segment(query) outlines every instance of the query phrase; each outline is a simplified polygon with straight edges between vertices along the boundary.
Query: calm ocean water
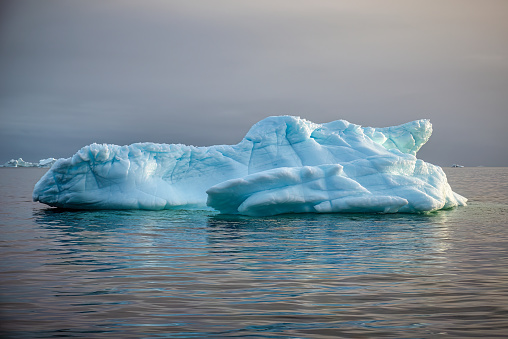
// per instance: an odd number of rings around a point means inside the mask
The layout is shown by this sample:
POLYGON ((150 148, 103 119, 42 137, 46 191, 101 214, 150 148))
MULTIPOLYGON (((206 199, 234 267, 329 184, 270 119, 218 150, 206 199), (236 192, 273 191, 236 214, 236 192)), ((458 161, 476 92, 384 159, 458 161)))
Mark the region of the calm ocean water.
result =
POLYGON ((445 168, 453 190, 469 198, 469 206, 425 215, 289 215, 266 218, 229 217, 206 211, 67 211, 50 208, 31 201, 32 187, 45 171, 40 169, 2 168, 0 172, 0 325, 2 338, 43 338, 66 337, 93 338, 360 338, 508 337, 508 168, 445 168))

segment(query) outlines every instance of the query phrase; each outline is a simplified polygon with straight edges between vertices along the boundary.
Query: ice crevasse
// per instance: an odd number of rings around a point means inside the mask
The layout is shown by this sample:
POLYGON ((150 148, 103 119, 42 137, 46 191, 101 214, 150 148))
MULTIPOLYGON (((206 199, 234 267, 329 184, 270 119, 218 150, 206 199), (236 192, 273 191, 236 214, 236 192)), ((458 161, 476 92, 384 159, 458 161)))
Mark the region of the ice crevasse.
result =
POLYGON ((126 146, 92 144, 84 147, 70 158, 58 160, 34 187, 33 200, 52 206, 77 209, 143 209, 154 210, 178 208, 213 208, 223 213, 263 216, 287 213, 373 212, 386 213, 414 213, 431 211, 465 205, 467 199, 453 192, 442 169, 416 158, 416 153, 431 136, 432 126, 429 120, 418 120, 398 126, 382 128, 364 127, 341 120, 320 124, 291 116, 267 117, 253 126, 242 141, 235 145, 221 145, 206 147, 198 147, 176 144, 138 143, 126 146))

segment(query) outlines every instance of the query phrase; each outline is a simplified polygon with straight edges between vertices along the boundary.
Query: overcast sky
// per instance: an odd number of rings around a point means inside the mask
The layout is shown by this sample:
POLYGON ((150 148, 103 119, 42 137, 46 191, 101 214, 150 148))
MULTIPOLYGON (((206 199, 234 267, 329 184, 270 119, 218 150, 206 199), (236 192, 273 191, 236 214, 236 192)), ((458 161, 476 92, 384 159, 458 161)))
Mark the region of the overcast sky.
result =
POLYGON ((69 157, 82 147, 93 142, 123 144, 145 141, 200 145, 237 144, 255 122, 272 115, 297 115, 317 123, 343 119, 365 126, 384 127, 430 117, 435 133, 417 156, 423 160, 445 166, 457 163, 469 166, 508 166, 508 1, 504 0, 311 0, 201 0, 131 0, 1 0, 0 9, 0 164, 18 156, 32 162, 49 157, 69 157))

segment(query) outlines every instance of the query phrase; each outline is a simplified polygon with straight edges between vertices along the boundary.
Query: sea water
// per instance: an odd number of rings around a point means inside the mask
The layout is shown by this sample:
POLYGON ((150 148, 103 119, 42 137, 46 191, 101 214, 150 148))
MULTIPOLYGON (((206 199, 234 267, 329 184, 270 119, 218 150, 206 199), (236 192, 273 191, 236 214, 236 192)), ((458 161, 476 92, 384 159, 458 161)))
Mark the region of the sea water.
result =
POLYGON ((419 338, 440 337, 506 337, 508 330, 508 168, 447 168, 446 173, 454 191, 469 198, 468 206, 427 214, 323 214, 284 215, 266 218, 223 216, 211 211, 74 211, 54 209, 30 200, 33 186, 46 170, 25 168, 1 168, 0 173, 0 336, 8 338, 44 338, 65 337, 88 338, 312 338, 355 337, 419 338))

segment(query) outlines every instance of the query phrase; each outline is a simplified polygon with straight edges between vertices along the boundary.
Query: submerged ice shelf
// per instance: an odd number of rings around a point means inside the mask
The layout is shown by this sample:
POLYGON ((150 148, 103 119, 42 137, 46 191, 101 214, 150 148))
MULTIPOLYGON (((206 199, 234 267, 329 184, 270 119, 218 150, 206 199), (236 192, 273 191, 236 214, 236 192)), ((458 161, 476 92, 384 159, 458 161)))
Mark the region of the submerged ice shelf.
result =
POLYGON ((94 144, 84 147, 71 158, 58 160, 36 185, 33 194, 33 199, 51 206, 80 209, 143 209, 200 208, 211 207, 223 213, 263 216, 285 213, 325 212, 424 212, 464 205, 468 200, 452 191, 441 168, 418 159, 414 156, 433 132, 429 120, 418 120, 398 126, 383 128, 362 127, 342 120, 318 124, 293 116, 277 116, 264 119, 253 126, 242 141, 236 145, 225 145, 198 147, 175 144, 138 143, 127 146, 104 144, 94 144))

